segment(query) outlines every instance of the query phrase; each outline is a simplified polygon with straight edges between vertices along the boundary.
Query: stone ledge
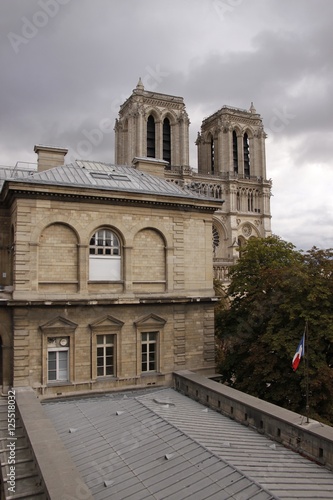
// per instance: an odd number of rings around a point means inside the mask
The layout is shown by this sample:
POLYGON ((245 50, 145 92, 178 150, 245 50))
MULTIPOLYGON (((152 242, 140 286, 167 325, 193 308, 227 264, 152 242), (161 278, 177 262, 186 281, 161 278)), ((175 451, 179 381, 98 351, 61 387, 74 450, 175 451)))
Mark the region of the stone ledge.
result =
POLYGON ((306 417, 242 392, 229 387, 188 370, 173 372, 174 385, 175 389, 195 400, 235 420, 244 425, 252 427, 260 433, 315 462, 333 470, 333 428, 329 426, 310 419, 309 423, 306 422, 306 417))
POLYGON ((81 498, 84 491, 84 496, 85 500, 92 500, 93 498, 88 488, 83 481, 51 422, 45 414, 40 402, 31 388, 16 388, 16 400, 19 413, 22 419, 26 434, 29 440, 31 447, 33 453, 47 492, 50 499, 73 498, 81 498))

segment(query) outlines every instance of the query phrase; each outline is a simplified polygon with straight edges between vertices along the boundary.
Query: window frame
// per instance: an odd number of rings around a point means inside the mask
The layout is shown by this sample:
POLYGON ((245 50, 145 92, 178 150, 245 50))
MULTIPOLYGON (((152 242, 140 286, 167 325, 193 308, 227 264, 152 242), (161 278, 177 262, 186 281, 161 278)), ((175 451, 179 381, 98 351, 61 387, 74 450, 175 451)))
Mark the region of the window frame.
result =
POLYGON ((161 352, 164 341, 164 328, 167 321, 153 313, 150 314, 141 318, 134 322, 136 329, 137 351, 137 376, 151 376, 163 373, 164 367, 164 359, 161 355, 161 352), (147 333, 156 333, 156 369, 149 371, 142 371, 142 335, 147 333))
POLYGON ((96 348, 95 352, 96 362, 96 378, 98 379, 108 377, 115 377, 116 367, 116 335, 113 333, 96 333, 96 348), (106 359, 108 356, 106 350, 108 347, 112 347, 112 365, 106 365, 106 359), (112 366, 112 373, 106 373, 107 366, 112 366), (102 356, 98 356, 98 349, 103 349, 103 353, 102 356), (106 342, 106 337, 111 336, 112 340, 110 343, 106 342), (103 359, 103 364, 99 365, 98 361, 99 357, 103 359), (99 368, 103 368, 103 373, 101 376, 98 372, 99 368), (99 337, 103 337, 103 342, 99 344, 98 339, 99 337))
POLYGON ((122 242, 120 236, 114 229, 107 227, 103 227, 96 229, 90 237, 88 249, 88 282, 121 282, 123 270, 122 242), (109 266, 104 265, 108 262, 109 266), (106 268, 107 266, 108 273, 106 273, 106 268), (102 241, 102 245, 98 243, 102 241))
POLYGON ((59 385, 72 385, 75 381, 75 368, 74 363, 75 359, 74 355, 75 349, 75 335, 77 324, 61 316, 58 316, 45 324, 40 326, 39 328, 42 334, 42 355, 41 378, 41 383, 42 387, 45 387, 59 385), (48 379, 48 350, 52 348, 47 340, 51 338, 60 341, 61 338, 68 338, 68 345, 64 347, 59 346, 59 349, 68 349, 68 377, 67 381, 63 380, 63 381, 58 380, 50 381, 48 379))
POLYGON ((91 379, 94 381, 101 381, 104 379, 117 378, 121 375, 120 373, 121 365, 120 361, 122 336, 121 335, 121 330, 124 324, 123 322, 112 316, 108 315, 101 318, 89 325, 91 333, 91 379), (98 369, 97 364, 97 335, 112 335, 114 344, 113 353, 113 375, 97 376, 98 369))
POLYGON ((142 331, 141 334, 141 373, 146 374, 157 373, 159 364, 158 354, 158 337, 159 331, 142 331), (153 361, 150 360, 150 356, 152 351, 150 350, 150 346, 154 346, 153 355, 153 361), (152 370, 150 367, 151 362, 154 364, 154 368, 152 370), (147 365, 147 369, 143 370, 143 366, 145 364, 147 365), (148 337, 144 341, 143 337, 144 335, 148 337), (144 353, 146 356, 146 360, 144 362, 144 353), (143 347, 146 347, 146 352, 144 352, 143 347))
POLYGON ((121 247, 119 237, 115 232, 108 228, 104 227, 96 230, 93 234, 90 239, 89 246, 89 255, 100 256, 114 256, 121 257, 121 247), (91 242, 93 239, 104 242, 101 244, 97 243, 93 244, 91 242), (94 254, 90 251, 95 248, 96 252, 94 254), (102 233, 101 238, 97 233, 102 233), (110 233, 109 238, 105 233, 110 233), (105 253, 108 249, 111 253, 105 253), (110 244, 106 244, 109 239, 110 244), (114 242, 119 243, 114 245, 114 242))
POLYGON ((49 348, 48 346, 47 353, 47 380, 48 384, 60 383, 64 383, 69 382, 69 357, 70 359, 69 352, 69 347, 55 347, 49 348), (61 370, 59 364, 60 366, 59 354, 65 352, 66 352, 67 355, 66 360, 67 364, 66 371, 66 378, 60 378, 59 374, 61 370), (49 376, 51 370, 50 369, 50 359, 49 354, 51 353, 55 353, 56 355, 56 368, 55 370, 56 374, 56 378, 54 379, 50 379, 49 376))

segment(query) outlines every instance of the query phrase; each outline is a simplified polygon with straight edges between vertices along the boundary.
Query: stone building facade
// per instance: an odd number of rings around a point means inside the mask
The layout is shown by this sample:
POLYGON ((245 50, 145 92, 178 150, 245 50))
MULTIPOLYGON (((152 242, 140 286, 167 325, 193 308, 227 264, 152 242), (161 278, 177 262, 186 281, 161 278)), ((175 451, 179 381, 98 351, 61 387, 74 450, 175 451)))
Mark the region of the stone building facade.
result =
POLYGON ((115 164, 86 161, 63 164, 67 149, 35 145, 38 158, 37 170, 0 168, 0 324, 0 386, 31 386, 41 395, 57 395, 81 391, 170 384, 172 371, 186 369, 207 373, 214 371, 214 303, 213 276, 226 281, 229 267, 238 258, 240 246, 249 238, 270 235, 270 181, 266 179, 264 132, 261 118, 252 105, 249 111, 225 106, 204 121, 197 139, 198 153, 198 172, 189 167, 189 121, 183 98, 144 90, 141 80, 121 108, 115 126, 115 164))
MULTIPOLYGON (((58 394, 79 391, 112 389, 170 383, 172 372, 183 368, 205 370, 214 369, 214 293, 213 288, 211 230, 213 213, 222 203, 195 194, 145 171, 154 161, 137 161, 134 167, 119 167, 103 163, 78 162, 45 170, 40 164, 40 171, 26 177, 13 177, 13 172, 2 170, 3 184, 1 195, 2 246, 1 251, 2 290, 0 304, 2 375, 2 385, 31 386, 42 395, 58 394)), ((163 162, 156 161, 155 168, 164 168, 163 162)))

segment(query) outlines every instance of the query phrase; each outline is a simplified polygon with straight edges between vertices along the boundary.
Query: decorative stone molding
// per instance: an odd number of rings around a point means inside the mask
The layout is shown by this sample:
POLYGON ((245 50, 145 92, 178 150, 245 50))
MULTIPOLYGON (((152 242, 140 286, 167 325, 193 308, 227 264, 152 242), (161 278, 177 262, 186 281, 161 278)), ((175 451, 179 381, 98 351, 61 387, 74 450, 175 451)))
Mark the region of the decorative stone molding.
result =
POLYGON ((183 106, 182 104, 175 103, 162 100, 158 100, 150 98, 145 98, 144 100, 144 104, 152 105, 153 106, 157 106, 165 108, 166 107, 172 109, 176 109, 181 110, 183 106))
POLYGON ((250 225, 248 224, 244 224, 244 226, 242 228, 242 232, 244 236, 248 238, 252 233, 252 229, 250 225))
POLYGON ((65 336, 75 332, 78 325, 75 323, 65 318, 59 316, 39 327, 42 332, 48 335, 61 335, 65 336))

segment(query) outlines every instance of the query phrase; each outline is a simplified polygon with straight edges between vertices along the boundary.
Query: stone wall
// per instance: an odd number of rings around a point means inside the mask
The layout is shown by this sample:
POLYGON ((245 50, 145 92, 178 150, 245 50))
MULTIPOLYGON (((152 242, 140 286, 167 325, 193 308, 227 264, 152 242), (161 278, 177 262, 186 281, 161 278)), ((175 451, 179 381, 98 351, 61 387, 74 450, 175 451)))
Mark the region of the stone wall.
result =
POLYGON ((173 371, 186 368, 192 370, 202 369, 214 372, 214 332, 213 309, 211 302, 203 303, 195 301, 182 304, 165 303, 156 305, 152 303, 132 305, 113 304, 94 306, 85 304, 81 306, 76 305, 20 307, 13 308, 14 320, 14 387, 31 386, 41 395, 64 394, 79 391, 96 391, 153 385, 171 385, 173 371), (69 380, 62 382, 49 382, 47 372, 48 338, 65 338, 69 338, 69 380), (96 334, 111 334, 115 336, 115 371, 113 376, 98 377, 96 369, 96 334), (141 334, 144 330, 157 332, 157 370, 143 374, 141 367, 141 334))
POLYGON ((259 432, 316 462, 333 470, 333 428, 318 422, 311 420, 307 423, 306 417, 295 413, 231 388, 217 382, 188 371, 174 372, 174 385, 177 390, 197 401, 247 426, 254 428, 259 432))
POLYGON ((37 200, 33 198, 18 200, 10 222, 15 228, 15 252, 14 271, 15 287, 13 298, 18 300, 55 299, 99 298, 117 296, 121 293, 126 294, 159 293, 198 296, 209 296, 213 295, 212 284, 212 254, 211 233, 212 217, 198 213, 172 209, 120 206, 112 203, 106 204, 37 200), (89 280, 89 243, 92 235, 98 228, 108 228, 115 232, 121 241, 121 279, 116 282, 103 282, 103 286, 96 286, 95 282, 89 280))

